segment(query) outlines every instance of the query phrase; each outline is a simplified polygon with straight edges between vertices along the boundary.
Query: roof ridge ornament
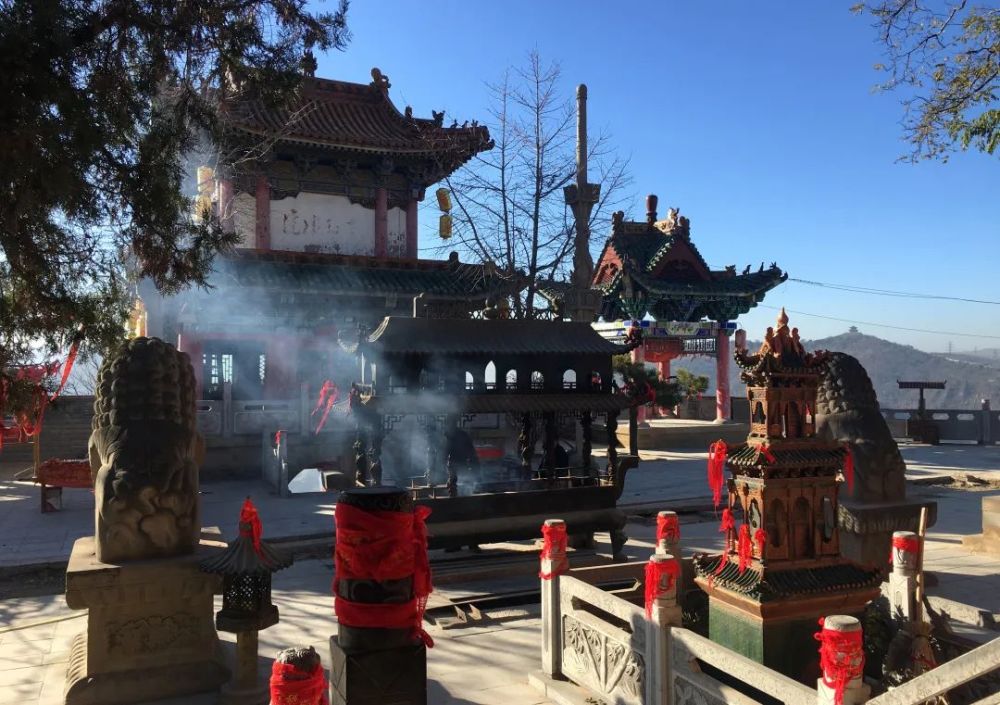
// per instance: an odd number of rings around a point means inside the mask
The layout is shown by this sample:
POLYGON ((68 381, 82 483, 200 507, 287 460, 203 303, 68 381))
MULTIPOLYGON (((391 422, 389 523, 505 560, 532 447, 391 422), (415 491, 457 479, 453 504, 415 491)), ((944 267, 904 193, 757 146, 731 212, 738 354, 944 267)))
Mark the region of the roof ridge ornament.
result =
POLYGON ((391 86, 388 76, 382 73, 382 71, 377 67, 373 67, 371 71, 371 75, 373 79, 372 83, 370 85, 380 90, 386 94, 391 86))

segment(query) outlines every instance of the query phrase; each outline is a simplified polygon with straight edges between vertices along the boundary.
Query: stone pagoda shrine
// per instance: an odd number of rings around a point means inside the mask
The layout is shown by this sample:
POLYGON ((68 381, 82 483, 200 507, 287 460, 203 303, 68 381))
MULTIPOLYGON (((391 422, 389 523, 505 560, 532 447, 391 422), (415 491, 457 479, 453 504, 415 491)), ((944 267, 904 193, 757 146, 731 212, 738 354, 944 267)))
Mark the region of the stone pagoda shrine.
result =
MULTIPOLYGON (((736 329, 736 319, 761 302, 767 292, 785 281, 787 275, 775 263, 752 272, 749 265, 739 274, 734 264, 718 271, 711 269, 692 241, 690 220, 671 207, 665 219, 657 219, 657 196, 649 195, 646 200, 647 212, 645 221, 626 221, 622 212, 614 213, 611 232, 595 265, 592 286, 601 293, 601 305, 598 312, 605 322, 596 325, 604 337, 622 339, 633 326, 643 327, 644 345, 633 351, 633 362, 656 362, 661 380, 670 376, 670 361, 682 355, 715 355, 717 360, 717 419, 722 421, 730 418, 729 373, 729 338, 736 329), (644 320, 647 314, 657 320, 644 320)), ((559 286, 542 286, 542 294, 558 300, 561 294, 559 286)))
MULTIPOLYGON (((796 328, 790 329, 783 309, 774 329, 768 328, 763 345, 755 355, 745 350, 745 333, 738 334, 735 358, 746 383, 751 413, 751 430, 746 442, 726 450, 715 445, 711 454, 716 462, 716 491, 723 482, 723 462, 729 471, 728 496, 720 530, 725 533, 725 551, 720 555, 700 555, 695 558, 696 582, 710 597, 710 639, 797 679, 815 677, 818 672, 813 638, 818 618, 829 613, 859 616, 867 603, 879 594, 880 569, 867 569, 841 556, 838 529, 838 492, 842 474, 852 482, 848 448, 837 442, 816 437, 814 415, 824 353, 805 353, 796 328)), ((710 458, 710 483, 713 472, 710 458)))

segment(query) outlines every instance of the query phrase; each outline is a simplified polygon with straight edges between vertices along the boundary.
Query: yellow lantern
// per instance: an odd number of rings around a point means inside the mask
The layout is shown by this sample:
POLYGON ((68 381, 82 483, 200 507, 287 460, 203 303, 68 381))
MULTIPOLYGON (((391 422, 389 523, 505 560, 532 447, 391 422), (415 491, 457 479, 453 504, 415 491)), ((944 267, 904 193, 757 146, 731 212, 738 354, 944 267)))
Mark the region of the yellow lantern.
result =
POLYGON ((452 234, 452 219, 450 215, 445 214, 445 215, 440 216, 439 223, 439 234, 442 239, 449 239, 452 234))
POLYGON ((440 188, 436 190, 436 197, 441 211, 446 214, 450 212, 451 208, 450 192, 445 188, 440 188))

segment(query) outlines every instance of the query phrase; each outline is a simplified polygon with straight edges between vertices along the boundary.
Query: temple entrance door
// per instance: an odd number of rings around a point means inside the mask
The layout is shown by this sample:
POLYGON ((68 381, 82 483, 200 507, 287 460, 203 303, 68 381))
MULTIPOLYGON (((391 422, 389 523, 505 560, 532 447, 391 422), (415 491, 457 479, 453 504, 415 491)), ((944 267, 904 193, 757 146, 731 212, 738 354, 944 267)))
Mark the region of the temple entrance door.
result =
POLYGON ((261 343, 236 341, 206 341, 204 347, 204 378, 205 399, 222 398, 222 382, 232 382, 232 400, 253 400, 262 399, 265 363, 264 347, 261 343))

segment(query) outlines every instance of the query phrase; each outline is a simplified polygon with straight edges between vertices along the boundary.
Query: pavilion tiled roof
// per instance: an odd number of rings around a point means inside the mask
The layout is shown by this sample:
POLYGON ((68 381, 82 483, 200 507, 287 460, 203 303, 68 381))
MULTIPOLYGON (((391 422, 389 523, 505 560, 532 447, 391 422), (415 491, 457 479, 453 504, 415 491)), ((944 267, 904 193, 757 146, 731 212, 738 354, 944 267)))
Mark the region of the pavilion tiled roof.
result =
POLYGON ((215 269, 208 282, 210 286, 236 286, 288 292, 357 295, 395 295, 414 296, 424 293, 437 299, 465 300, 504 290, 511 282, 511 278, 482 265, 462 263, 455 259, 444 261, 383 258, 244 249, 217 258, 215 269))
POLYGON ((773 463, 766 460, 759 447, 751 444, 745 444, 735 450, 731 449, 727 456, 727 464, 739 468, 743 468, 758 465, 772 465, 790 468, 824 466, 824 465, 841 464, 847 451, 843 446, 832 442, 828 448, 793 448, 783 448, 778 444, 769 446, 768 450, 776 459, 773 463))
POLYGON ((272 106, 260 100, 249 99, 229 105, 228 123, 231 128, 254 135, 265 136, 281 142, 308 145, 327 150, 392 155, 409 155, 443 158, 449 168, 455 168, 479 152, 492 148, 488 128, 480 125, 443 127, 442 119, 415 119, 408 108, 401 114, 388 97, 388 81, 377 70, 373 70, 374 81, 368 85, 306 76, 296 95, 286 105, 272 106))
POLYGON ((867 569, 849 562, 779 570, 747 568, 741 575, 736 563, 721 555, 695 555, 694 560, 695 570, 699 577, 712 580, 715 585, 762 602, 798 596, 874 588, 882 581, 880 568, 867 569), (720 561, 728 562, 720 573, 716 574, 720 561))
POLYGON ((369 338, 368 345, 383 353, 404 353, 438 355, 611 355, 624 353, 626 348, 602 338, 587 322, 575 322, 540 320, 424 319, 397 317, 387 317, 369 338))

